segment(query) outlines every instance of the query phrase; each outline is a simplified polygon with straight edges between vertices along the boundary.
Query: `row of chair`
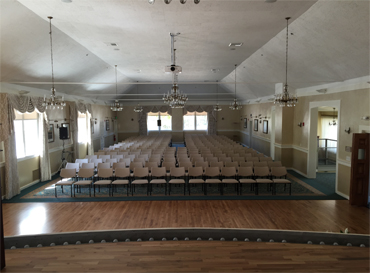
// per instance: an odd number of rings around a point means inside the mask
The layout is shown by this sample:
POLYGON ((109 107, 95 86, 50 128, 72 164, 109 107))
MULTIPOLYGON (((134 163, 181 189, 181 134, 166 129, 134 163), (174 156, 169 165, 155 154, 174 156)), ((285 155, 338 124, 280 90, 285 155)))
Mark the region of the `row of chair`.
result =
POLYGON ((291 182, 287 178, 286 167, 275 167, 271 168, 271 173, 268 167, 239 167, 238 170, 234 167, 222 167, 220 172, 219 167, 207 167, 203 173, 203 167, 190 167, 188 170, 188 175, 186 175, 184 167, 172 168, 168 177, 165 167, 152 167, 150 173, 148 167, 142 168, 135 168, 132 175, 129 168, 116 168, 113 174, 113 168, 99 169, 96 178, 94 175, 94 169, 81 169, 76 177, 76 169, 62 169, 60 174, 61 180, 55 184, 55 197, 57 197, 57 186, 61 186, 63 191, 63 186, 71 186, 71 197, 73 192, 75 197, 76 191, 81 191, 81 187, 89 187, 89 192, 91 197, 91 188, 93 188, 95 197, 96 186, 100 189, 101 186, 106 186, 108 189, 109 196, 113 196, 114 190, 120 185, 126 186, 127 196, 131 188, 131 195, 135 190, 135 185, 146 185, 147 189, 147 195, 152 192, 152 184, 165 184, 165 196, 167 193, 167 184, 169 188, 168 193, 171 194, 171 185, 176 184, 181 184, 184 188, 184 196, 186 191, 186 185, 190 196, 190 184, 203 184, 202 189, 207 196, 207 188, 204 184, 218 184, 222 196, 223 190, 225 184, 235 184, 236 194, 242 194, 242 184, 250 184, 256 195, 258 195, 258 185, 263 184, 267 184, 268 190, 271 190, 272 194, 276 194, 276 184, 284 184, 284 190, 286 190, 286 185, 290 184, 289 193, 291 196, 291 182))

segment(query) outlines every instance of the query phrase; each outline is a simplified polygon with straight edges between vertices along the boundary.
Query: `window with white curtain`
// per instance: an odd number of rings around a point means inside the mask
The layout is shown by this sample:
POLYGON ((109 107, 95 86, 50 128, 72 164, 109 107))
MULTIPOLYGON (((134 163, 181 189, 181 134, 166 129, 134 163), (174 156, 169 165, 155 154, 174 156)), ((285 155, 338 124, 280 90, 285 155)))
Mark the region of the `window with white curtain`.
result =
POLYGON ((193 130, 206 131, 208 127, 208 125, 207 112, 200 112, 202 113, 194 112, 188 112, 187 114, 183 116, 183 129, 186 130, 193 130))
MULTIPOLYGON (((321 116, 321 134, 320 139, 324 139, 337 140, 337 126, 339 125, 333 126, 335 125, 329 125, 329 123, 333 123, 333 117, 331 116, 321 116)), ((327 141, 327 147, 336 147, 337 145, 338 144, 334 141, 327 141)), ((320 147, 325 146, 325 142, 324 141, 320 141, 320 147)))
POLYGON ((163 113, 159 112, 157 113, 149 112, 147 115, 147 130, 150 131, 158 131, 159 129, 162 131, 171 131, 172 129, 172 117, 167 112, 163 113), (161 127, 158 126, 157 123, 158 120, 161 120, 161 127))
POLYGON ((17 159, 22 158, 30 156, 35 156, 39 155, 40 150, 39 143, 39 133, 38 114, 36 110, 31 113, 27 113, 27 112, 23 114, 15 110, 15 114, 14 127, 16 141, 17 159))
POLYGON ((87 115, 82 113, 78 112, 78 142, 81 143, 87 143, 87 115))

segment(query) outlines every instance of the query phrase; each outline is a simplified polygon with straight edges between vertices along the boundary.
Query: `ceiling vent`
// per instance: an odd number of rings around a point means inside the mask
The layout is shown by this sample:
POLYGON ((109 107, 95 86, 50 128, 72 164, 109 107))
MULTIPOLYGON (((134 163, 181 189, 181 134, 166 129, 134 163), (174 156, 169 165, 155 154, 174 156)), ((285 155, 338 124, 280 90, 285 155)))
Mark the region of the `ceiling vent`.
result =
POLYGON ((118 44, 116 43, 110 43, 110 45, 116 47, 114 46, 118 46, 118 44))
POLYGON ((327 93, 327 89, 320 89, 315 91, 318 91, 316 92, 323 94, 327 93))
POLYGON ((230 42, 229 47, 240 47, 244 44, 240 42, 236 43, 231 43, 230 42))

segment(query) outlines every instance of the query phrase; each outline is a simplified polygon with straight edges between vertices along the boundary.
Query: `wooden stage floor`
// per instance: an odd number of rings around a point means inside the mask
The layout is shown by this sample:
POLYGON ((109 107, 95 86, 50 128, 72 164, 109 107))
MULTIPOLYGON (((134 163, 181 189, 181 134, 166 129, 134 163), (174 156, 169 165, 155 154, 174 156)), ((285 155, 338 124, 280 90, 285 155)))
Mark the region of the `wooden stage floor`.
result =
POLYGON ((270 229, 330 232, 337 232, 349 228, 350 233, 369 234, 369 209, 365 208, 350 206, 348 201, 344 200, 237 200, 213 201, 138 201, 116 202, 84 202, 62 203, 27 203, 3 204, 5 236, 95 230, 126 229, 199 227, 270 229))
MULTIPOLYGON (((350 206, 348 201, 315 201, 311 200, 291 201, 263 201, 246 201, 150 201, 71 203, 29 203, 3 204, 5 235, 37 234, 78 231, 120 229, 202 227, 270 229, 335 232, 349 228, 350 233, 369 234, 369 209, 350 206)), ((257 272, 369 272, 369 248, 340 246, 258 242, 206 241, 145 241, 141 242, 72 245, 49 247, 6 250, 6 259, 7 267, 1 272, 257 272)))

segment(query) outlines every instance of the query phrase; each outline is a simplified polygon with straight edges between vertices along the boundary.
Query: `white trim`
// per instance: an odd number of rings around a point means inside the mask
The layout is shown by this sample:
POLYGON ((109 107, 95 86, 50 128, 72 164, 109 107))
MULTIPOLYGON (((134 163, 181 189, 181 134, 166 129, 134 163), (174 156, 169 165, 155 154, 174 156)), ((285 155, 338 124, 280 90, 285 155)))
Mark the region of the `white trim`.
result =
POLYGON ((20 188, 21 191, 36 184, 40 182, 40 179, 38 179, 20 188))
POLYGON ((257 135, 252 135, 253 138, 255 138, 268 142, 270 142, 270 139, 269 138, 265 138, 257 135))
MULTIPOLYGON (((120 133, 139 133, 139 131, 118 131, 118 135, 120 133)), ((100 138, 100 137, 99 136, 99 138, 100 138)))
POLYGON ((249 136, 249 132, 242 130, 244 131, 238 131, 241 133, 249 136))
POLYGON ((240 130, 217 130, 217 132, 240 132, 240 130))
POLYGON ((351 167, 351 162, 349 162, 345 160, 339 159, 337 159, 337 163, 348 167, 351 167))
POLYGON ((345 194, 338 191, 336 191, 336 195, 337 194, 349 200, 349 196, 345 194))
POLYGON ((289 144, 283 144, 275 143, 275 147, 282 149, 284 149, 289 148, 298 150, 303 152, 308 153, 308 149, 306 148, 300 147, 295 145, 289 144))
POLYGON ((307 174, 305 174, 300 171, 296 169, 291 167, 292 168, 285 168, 288 170, 292 170, 307 178, 308 178, 307 174))
MULTIPOLYGON (((49 149, 49 154, 55 152, 62 150, 63 150, 63 146, 58 146, 60 147, 55 147, 51 149, 49 149)), ((68 144, 64 146, 65 149, 73 147, 73 144, 68 144)))
POLYGON ((17 159, 17 162, 21 162, 27 160, 35 158, 41 156, 39 155, 30 155, 32 156, 28 156, 17 159))

